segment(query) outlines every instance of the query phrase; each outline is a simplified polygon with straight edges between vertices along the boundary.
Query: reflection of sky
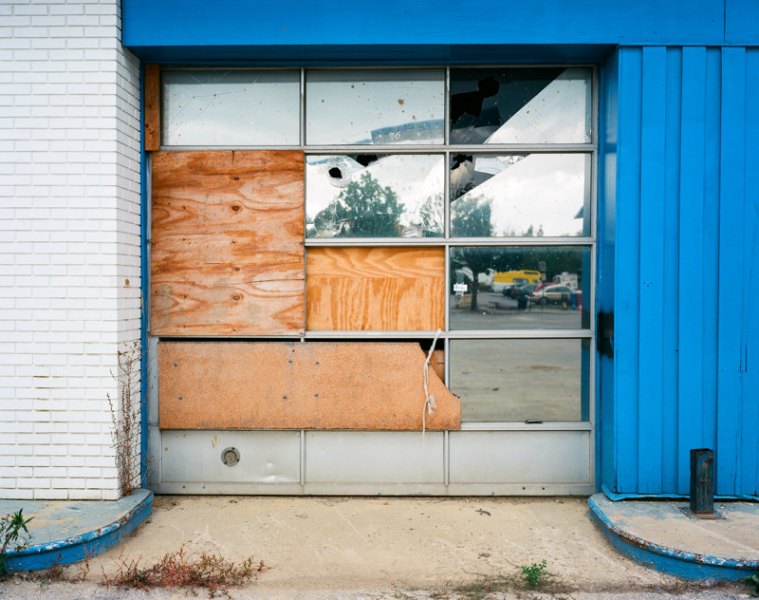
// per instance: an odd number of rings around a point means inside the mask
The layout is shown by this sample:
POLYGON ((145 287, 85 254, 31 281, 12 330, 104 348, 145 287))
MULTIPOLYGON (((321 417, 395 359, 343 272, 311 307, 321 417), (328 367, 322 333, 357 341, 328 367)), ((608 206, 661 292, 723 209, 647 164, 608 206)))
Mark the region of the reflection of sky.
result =
MULTIPOLYGON (((306 96, 307 140, 308 144, 443 143, 444 72, 438 69, 404 70, 374 70, 316 70, 307 72, 306 96)), ((299 145, 299 72, 294 70, 280 71, 246 70, 210 71, 165 71, 163 75, 164 143, 171 145, 299 145)), ((590 82, 587 68, 568 68, 495 131, 483 131, 487 143, 569 143, 590 141, 590 82)))
POLYGON ((443 143, 444 81, 444 72, 440 70, 410 70, 320 71, 307 72, 306 94, 307 144, 342 144, 371 143, 372 131, 388 127, 428 121, 438 121, 431 137, 425 140, 413 140, 414 142, 443 143))
POLYGON ((299 145, 299 101, 300 77, 298 71, 166 71, 163 75, 163 102, 165 114, 163 136, 164 143, 170 145, 299 145))
POLYGON ((389 187, 397 194, 399 202, 404 203, 405 209, 400 221, 403 226, 407 226, 414 221, 422 204, 430 197, 439 196, 442 214, 442 198, 444 183, 444 159, 442 155, 391 155, 382 157, 365 167, 347 156, 307 156, 306 187, 306 200, 307 222, 312 223, 316 215, 334 201, 345 188, 347 182, 338 187, 328 171, 333 167, 339 167, 344 175, 343 180, 359 181, 363 173, 367 172, 383 187, 389 187))
POLYGON ((544 236, 582 235, 583 220, 575 218, 584 205, 586 189, 585 182, 585 163, 587 156, 583 154, 530 154, 510 165, 511 156, 475 156, 474 170, 494 175, 454 201, 452 205, 454 223, 457 203, 469 199, 480 199, 491 203, 491 220, 495 235, 522 235, 532 225, 535 233, 542 227, 544 236))
POLYGON ((590 86, 587 69, 575 68, 568 68, 524 106, 487 139, 486 143, 582 143, 590 141, 590 86))

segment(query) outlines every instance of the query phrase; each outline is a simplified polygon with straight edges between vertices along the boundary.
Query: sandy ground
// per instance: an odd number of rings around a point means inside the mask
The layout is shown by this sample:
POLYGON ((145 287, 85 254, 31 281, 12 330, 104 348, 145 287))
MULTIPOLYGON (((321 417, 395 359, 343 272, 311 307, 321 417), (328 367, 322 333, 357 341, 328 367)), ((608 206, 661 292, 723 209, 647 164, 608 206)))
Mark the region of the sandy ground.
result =
POLYGON ((616 553, 588 517, 586 500, 573 498, 551 499, 498 498, 480 499, 237 497, 156 497, 154 513, 149 522, 118 547, 90 561, 87 581, 79 584, 10 581, 0 585, 0 598, 158 598, 184 597, 184 592, 158 592, 133 596, 96 585, 104 573, 115 573, 121 562, 138 559, 146 565, 183 546, 191 553, 216 553, 237 561, 251 555, 269 567, 255 584, 233 593, 235 598, 528 598, 533 597, 580 598, 659 598, 664 593, 684 593, 685 598, 747 598, 746 590, 721 589, 703 594, 675 579, 645 568, 616 553), (519 567, 545 559, 550 576, 547 596, 524 591, 519 567), (488 590, 499 590, 503 593, 487 595, 488 590))

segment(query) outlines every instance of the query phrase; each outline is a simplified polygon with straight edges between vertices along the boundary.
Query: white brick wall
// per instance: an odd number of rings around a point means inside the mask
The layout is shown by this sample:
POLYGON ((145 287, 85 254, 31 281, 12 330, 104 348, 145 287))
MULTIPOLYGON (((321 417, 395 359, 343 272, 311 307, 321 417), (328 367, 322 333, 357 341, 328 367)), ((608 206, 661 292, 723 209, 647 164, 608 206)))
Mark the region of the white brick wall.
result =
POLYGON ((1 0, 0 5, 0 498, 36 499, 63 498, 111 499, 118 497, 118 480, 111 436, 112 422, 106 395, 119 399, 119 385, 110 374, 117 372, 117 352, 140 338, 139 64, 136 58, 121 48, 120 11, 117 0, 1 0))

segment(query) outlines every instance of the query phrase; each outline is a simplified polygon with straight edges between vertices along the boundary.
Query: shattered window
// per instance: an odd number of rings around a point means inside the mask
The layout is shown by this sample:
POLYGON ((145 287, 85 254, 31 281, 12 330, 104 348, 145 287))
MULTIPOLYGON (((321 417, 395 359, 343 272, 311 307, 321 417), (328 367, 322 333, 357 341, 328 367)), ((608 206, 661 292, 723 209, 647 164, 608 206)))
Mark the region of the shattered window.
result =
POLYGON ((457 237, 497 237, 588 236, 590 229, 590 154, 547 154, 532 153, 528 154, 452 154, 450 173, 451 235, 457 237), (478 214, 481 222, 473 223, 472 217, 478 214))
POLYGON ((313 145, 441 144, 444 140, 444 71, 419 69, 399 70, 380 69, 376 70, 324 70, 306 71, 306 142, 313 145))
POLYGON ((587 143, 591 141, 591 69, 555 67, 551 68, 522 68, 450 69, 450 144, 502 144, 587 143))
POLYGON ((444 155, 363 155, 311 155, 307 157, 306 176, 306 236, 318 238, 359 237, 442 237, 443 231, 444 155))
POLYGON ((239 145, 263 145, 274 146, 299 144, 300 112, 300 74, 298 70, 278 71, 256 70, 165 70, 162 74, 162 144, 169 145, 232 146, 239 145))

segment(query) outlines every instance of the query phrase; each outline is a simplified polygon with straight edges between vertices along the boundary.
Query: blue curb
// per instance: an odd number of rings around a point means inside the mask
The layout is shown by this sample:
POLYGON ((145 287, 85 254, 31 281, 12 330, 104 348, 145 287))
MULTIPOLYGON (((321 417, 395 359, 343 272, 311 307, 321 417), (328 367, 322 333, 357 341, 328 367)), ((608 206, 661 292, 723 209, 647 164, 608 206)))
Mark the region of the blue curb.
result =
POLYGON ((3 556, 6 571, 10 573, 46 569, 60 565, 69 565, 100 554, 113 547, 130 534, 149 517, 152 512, 153 493, 147 490, 139 490, 125 499, 135 496, 136 505, 113 522, 100 528, 66 538, 29 546, 17 551, 8 551, 3 556))
POLYGON ((692 581, 735 581, 747 578, 759 570, 759 561, 734 559, 705 554, 698 554, 655 544, 633 535, 613 524, 591 497, 588 501, 591 517, 600 527, 616 550, 649 568, 692 581))

